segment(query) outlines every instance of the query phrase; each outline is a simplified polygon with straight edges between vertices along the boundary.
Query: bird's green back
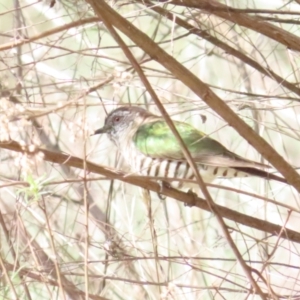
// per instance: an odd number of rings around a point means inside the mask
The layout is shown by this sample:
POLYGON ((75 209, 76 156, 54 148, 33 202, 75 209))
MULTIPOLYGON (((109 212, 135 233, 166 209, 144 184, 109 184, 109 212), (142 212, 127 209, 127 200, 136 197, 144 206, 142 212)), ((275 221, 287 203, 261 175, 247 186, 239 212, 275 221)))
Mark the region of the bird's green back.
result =
MULTIPOLYGON (((195 162, 207 165, 223 167, 254 167, 263 168, 268 166, 263 164, 251 161, 240 156, 230 151, 217 141, 209 137, 189 124, 177 121, 172 121, 192 156, 195 162)), ((180 160, 186 160, 178 142, 168 125, 164 120, 158 120, 145 123, 139 127, 133 138, 133 143, 140 153, 157 159, 180 160)))
MULTIPOLYGON (((144 154, 155 158, 176 159, 183 159, 184 157, 179 144, 168 125, 164 120, 159 120, 141 125, 134 136, 134 142, 139 151, 144 154)), ((227 149, 218 142, 206 136, 205 134, 186 123, 177 121, 173 121, 176 128, 193 157, 211 155, 222 155, 227 152, 227 149)))

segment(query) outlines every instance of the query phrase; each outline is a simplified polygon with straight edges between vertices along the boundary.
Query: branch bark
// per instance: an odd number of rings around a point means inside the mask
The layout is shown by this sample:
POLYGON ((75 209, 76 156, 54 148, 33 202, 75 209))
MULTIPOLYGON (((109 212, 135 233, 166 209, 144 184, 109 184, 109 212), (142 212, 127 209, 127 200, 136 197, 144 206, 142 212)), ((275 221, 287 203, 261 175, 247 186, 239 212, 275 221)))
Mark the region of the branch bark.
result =
MULTIPOLYGON (((188 207, 193 205, 203 210, 210 211, 206 200, 194 196, 188 193, 185 193, 173 188, 164 187, 162 192, 161 190, 161 186, 157 183, 142 176, 134 176, 106 167, 86 161, 86 167, 87 171, 104 176, 109 179, 114 179, 156 192, 175 199, 186 204, 188 207)), ((40 152, 44 155, 44 160, 49 162, 76 168, 83 170, 84 161, 80 158, 57 152, 47 150, 40 148, 36 148, 34 152, 30 152, 25 148, 13 140, 8 142, 0 142, 0 148, 22 153, 26 153, 29 155, 33 155, 40 152)), ((255 229, 261 230, 277 237, 281 230, 282 226, 243 214, 222 206, 216 204, 219 212, 222 217, 237 223, 254 228, 255 229)), ((300 233, 286 228, 285 229, 281 237, 290 241, 300 243, 300 233)))

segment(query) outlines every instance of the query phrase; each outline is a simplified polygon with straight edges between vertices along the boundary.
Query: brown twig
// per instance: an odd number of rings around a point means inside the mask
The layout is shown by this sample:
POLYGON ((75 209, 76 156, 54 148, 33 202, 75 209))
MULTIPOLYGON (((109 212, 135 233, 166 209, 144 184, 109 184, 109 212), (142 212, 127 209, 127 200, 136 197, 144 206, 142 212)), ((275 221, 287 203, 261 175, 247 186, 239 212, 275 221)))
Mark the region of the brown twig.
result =
MULTIPOLYGON (((164 187, 162 192, 161 189, 161 185, 151 180, 147 180, 142 176, 137 176, 129 175, 123 172, 117 171, 113 169, 92 163, 87 161, 87 170, 93 173, 102 175, 108 178, 118 180, 138 186, 175 199, 186 204, 188 206, 194 205, 199 208, 209 211, 209 208, 205 200, 194 196, 169 187, 164 187)), ((283 226, 276 225, 272 223, 240 213, 222 206, 218 205, 218 210, 223 217, 243 225, 268 232, 273 235, 277 236, 283 226)), ((46 161, 80 169, 83 170, 83 160, 77 157, 61 153, 51 151, 40 148, 36 148, 35 153, 41 152, 44 156, 44 160, 46 161)), ((25 148, 13 140, 9 142, 0 142, 0 148, 23 153, 25 148)), ((300 233, 286 228, 282 236, 284 238, 295 242, 300 243, 300 233)))

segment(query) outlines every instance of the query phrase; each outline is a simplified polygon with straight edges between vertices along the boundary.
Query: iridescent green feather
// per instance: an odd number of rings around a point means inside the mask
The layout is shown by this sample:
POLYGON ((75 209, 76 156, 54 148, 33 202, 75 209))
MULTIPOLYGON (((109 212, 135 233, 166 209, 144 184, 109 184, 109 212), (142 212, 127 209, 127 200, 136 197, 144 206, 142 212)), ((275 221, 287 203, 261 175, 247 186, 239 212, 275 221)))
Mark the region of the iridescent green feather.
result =
MULTIPOLYGON (((190 125, 189 124, 177 121, 173 121, 176 128, 195 161, 203 164, 219 166, 251 167, 255 166, 264 167, 265 165, 257 163, 244 159, 228 150, 218 142, 211 138, 210 138, 190 125)), ((139 152, 151 157, 156 158, 175 160, 185 160, 180 145, 167 124, 164 120, 160 120, 152 122, 146 123, 140 126, 133 138, 133 141, 139 152)))
MULTIPOLYGON (((184 157, 179 144, 169 127, 165 121, 157 121, 155 122, 147 123, 141 126, 137 131, 134 137, 134 142, 139 151, 149 156, 158 158, 181 159, 184 157)), ((219 155, 227 151, 226 148, 216 141, 206 136, 201 132, 197 130, 189 124, 176 121, 173 121, 174 124, 177 130, 191 154, 203 155, 207 154, 212 155, 219 155)))

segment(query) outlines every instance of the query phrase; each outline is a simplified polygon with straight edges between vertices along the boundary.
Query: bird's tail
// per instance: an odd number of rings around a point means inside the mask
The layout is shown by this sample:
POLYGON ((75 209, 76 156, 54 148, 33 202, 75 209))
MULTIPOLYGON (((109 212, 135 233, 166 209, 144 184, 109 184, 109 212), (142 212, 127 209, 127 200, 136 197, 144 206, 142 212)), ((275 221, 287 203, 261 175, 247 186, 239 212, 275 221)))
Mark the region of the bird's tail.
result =
POLYGON ((285 178, 281 177, 266 171, 255 168, 247 167, 234 167, 236 170, 247 173, 250 175, 251 175, 267 179, 269 179, 288 184, 285 178))

